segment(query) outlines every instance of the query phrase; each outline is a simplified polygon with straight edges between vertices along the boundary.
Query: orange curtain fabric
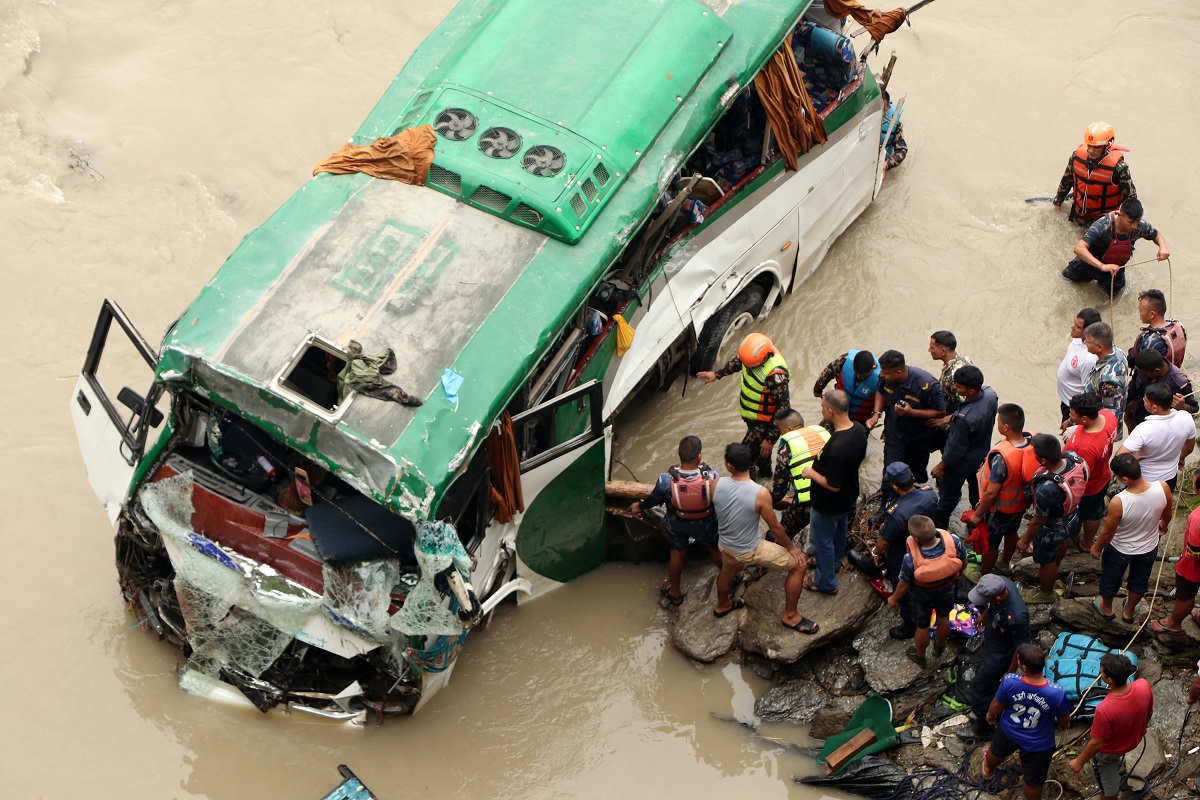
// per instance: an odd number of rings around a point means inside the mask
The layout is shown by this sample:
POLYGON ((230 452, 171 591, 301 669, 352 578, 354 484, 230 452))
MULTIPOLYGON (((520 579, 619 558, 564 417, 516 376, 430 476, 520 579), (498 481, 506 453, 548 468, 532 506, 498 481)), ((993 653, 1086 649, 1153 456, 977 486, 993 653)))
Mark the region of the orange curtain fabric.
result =
POLYGON ((798 157, 827 139, 824 121, 816 112, 805 88, 801 73, 789 44, 785 43, 755 78, 755 86, 788 171, 797 170, 798 157))
POLYGON ((357 146, 347 143, 339 151, 316 166, 312 173, 326 172, 338 174, 362 172, 378 178, 395 180, 414 185, 424 185, 434 154, 435 134, 431 125, 424 125, 419 127, 406 129, 391 137, 379 138, 369 145, 357 146))
POLYGON ((865 8, 856 0, 822 0, 827 13, 836 18, 843 19, 850 16, 867 30, 875 42, 881 41, 885 35, 896 30, 904 23, 907 13, 904 7, 885 12, 865 8))
POLYGON ((486 441, 486 445, 491 477, 490 497, 495 508, 495 520, 500 523, 511 522, 515 513, 524 511, 519 462, 514 431, 510 415, 506 410, 500 419, 499 430, 493 429, 486 441))

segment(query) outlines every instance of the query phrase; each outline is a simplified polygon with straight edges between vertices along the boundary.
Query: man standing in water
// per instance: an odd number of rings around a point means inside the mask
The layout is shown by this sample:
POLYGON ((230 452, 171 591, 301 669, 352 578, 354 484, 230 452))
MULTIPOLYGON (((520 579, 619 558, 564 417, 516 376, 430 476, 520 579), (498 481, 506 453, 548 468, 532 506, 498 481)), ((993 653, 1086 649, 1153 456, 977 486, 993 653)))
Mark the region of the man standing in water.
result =
POLYGON ((1108 213, 1092 223, 1074 249, 1074 257, 1062 271, 1062 276, 1074 282, 1096 281, 1106 295, 1115 295, 1124 289, 1126 281, 1125 266, 1132 257, 1134 244, 1140 239, 1152 240, 1159 248, 1156 257, 1158 261, 1166 260, 1170 254, 1162 234, 1142 217, 1143 209, 1141 202, 1135 199, 1128 199, 1121 204, 1119 211, 1108 213))
POLYGON ((1060 208, 1069 193, 1074 193, 1068 219, 1083 226, 1091 225, 1099 217, 1118 208, 1123 200, 1136 198, 1136 190, 1131 179, 1129 169, 1121 153, 1126 149, 1115 146, 1115 132, 1112 126, 1104 122, 1095 122, 1087 127, 1083 143, 1072 154, 1052 202, 1055 208, 1060 208))
POLYGON ((774 414, 778 411, 790 407, 789 372, 788 366, 769 338, 760 333, 750 333, 742 342, 736 355, 717 371, 701 371, 696 375, 707 384, 739 371, 741 375, 741 390, 739 398, 739 412, 747 427, 743 443, 751 448, 759 477, 768 478, 772 476, 771 454, 780 433, 774 422, 774 414))
POLYGON ((784 626, 804 634, 815 634, 818 630, 817 623, 800 615, 797 608, 804 583, 806 563, 803 554, 786 534, 774 513, 770 492, 751 479, 750 472, 754 456, 745 443, 732 443, 725 448, 725 464, 730 476, 718 479, 713 495, 713 503, 718 522, 719 547, 723 563, 716 580, 718 598, 712 614, 719 619, 746 605, 744 600, 731 594, 738 570, 752 565, 787 571, 785 586, 785 611, 781 621, 784 626), (765 522, 775 541, 765 541, 759 533, 759 519, 765 522))

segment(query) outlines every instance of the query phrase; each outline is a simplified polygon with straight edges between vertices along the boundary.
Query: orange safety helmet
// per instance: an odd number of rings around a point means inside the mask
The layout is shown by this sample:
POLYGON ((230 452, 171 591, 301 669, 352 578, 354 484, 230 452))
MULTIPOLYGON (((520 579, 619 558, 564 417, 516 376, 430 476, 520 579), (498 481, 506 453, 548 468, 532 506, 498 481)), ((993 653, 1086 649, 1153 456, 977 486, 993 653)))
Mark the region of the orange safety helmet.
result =
POLYGON ((1115 133, 1114 129, 1110 124, 1101 121, 1097 121, 1088 126, 1085 131, 1084 141, 1087 146, 1104 146, 1111 145, 1115 140, 1115 133))
POLYGON ((738 350, 738 357, 742 364, 749 367, 756 367, 763 363, 775 349, 770 339, 762 333, 752 333, 745 337, 738 350))

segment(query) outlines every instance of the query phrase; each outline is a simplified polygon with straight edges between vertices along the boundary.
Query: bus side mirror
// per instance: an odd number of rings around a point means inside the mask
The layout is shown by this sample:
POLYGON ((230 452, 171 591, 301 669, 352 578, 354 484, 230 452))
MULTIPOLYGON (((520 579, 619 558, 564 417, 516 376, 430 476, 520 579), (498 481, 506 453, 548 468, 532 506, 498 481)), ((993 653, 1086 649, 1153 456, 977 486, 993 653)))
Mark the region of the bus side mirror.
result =
MULTIPOLYGON (((135 413, 141 415, 145 413, 145 399, 140 395, 128 387, 123 387, 117 395, 117 400, 135 413)), ((150 427, 156 428, 162 423, 164 416, 162 412, 156 408, 149 408, 149 415, 146 420, 150 427)))

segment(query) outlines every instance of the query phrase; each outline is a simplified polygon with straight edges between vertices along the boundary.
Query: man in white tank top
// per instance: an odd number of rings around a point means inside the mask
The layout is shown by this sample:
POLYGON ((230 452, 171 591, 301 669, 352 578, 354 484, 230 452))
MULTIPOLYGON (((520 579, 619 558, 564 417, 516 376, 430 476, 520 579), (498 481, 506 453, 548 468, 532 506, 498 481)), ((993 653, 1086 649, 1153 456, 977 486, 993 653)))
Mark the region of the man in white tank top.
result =
POLYGON ((797 608, 804 581, 806 562, 803 554, 790 539, 774 513, 770 492, 750 478, 750 469, 755 458, 747 445, 733 442, 725 448, 725 464, 730 476, 718 478, 713 494, 713 504, 718 524, 719 549, 722 556, 722 568, 716 579, 718 598, 712 614, 721 618, 746 605, 744 599, 730 596, 738 571, 747 566, 754 565, 787 571, 785 582, 785 608, 781 623, 798 632, 811 635, 818 632, 818 625, 798 612, 797 608), (759 531, 759 519, 766 523, 774 542, 764 540, 759 531))
POLYGON ((1138 604, 1149 588, 1149 578, 1157 558, 1159 539, 1167 530, 1172 516, 1172 491, 1165 481, 1146 481, 1138 460, 1128 453, 1120 453, 1110 461, 1113 473, 1125 488, 1109 502, 1105 523, 1090 552, 1093 557, 1101 561, 1100 588, 1095 603, 1096 612, 1106 620, 1116 619, 1112 603, 1128 570, 1128 595, 1122 611, 1122 621, 1128 624, 1135 623, 1138 604))

